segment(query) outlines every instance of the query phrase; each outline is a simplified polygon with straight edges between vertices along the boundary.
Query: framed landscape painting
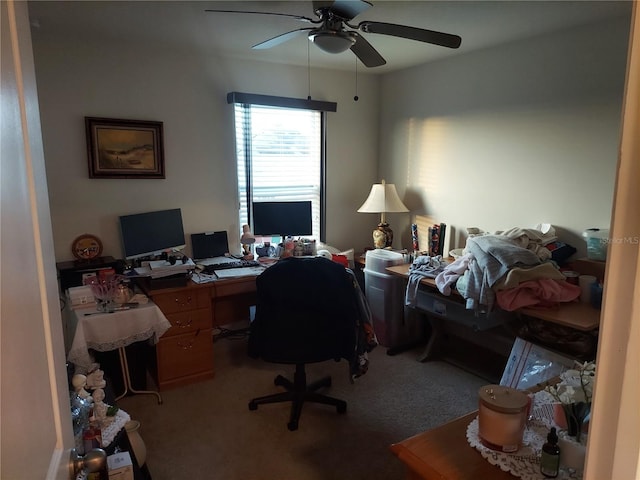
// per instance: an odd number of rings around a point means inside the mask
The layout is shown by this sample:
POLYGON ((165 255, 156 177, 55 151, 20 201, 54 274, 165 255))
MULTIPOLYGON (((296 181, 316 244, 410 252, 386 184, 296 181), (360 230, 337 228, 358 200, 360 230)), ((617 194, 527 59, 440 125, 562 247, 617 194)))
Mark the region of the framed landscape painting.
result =
POLYGON ((91 117, 85 117, 89 168, 89 178, 165 178, 163 142, 163 123, 155 121, 145 121, 114 119, 91 117))

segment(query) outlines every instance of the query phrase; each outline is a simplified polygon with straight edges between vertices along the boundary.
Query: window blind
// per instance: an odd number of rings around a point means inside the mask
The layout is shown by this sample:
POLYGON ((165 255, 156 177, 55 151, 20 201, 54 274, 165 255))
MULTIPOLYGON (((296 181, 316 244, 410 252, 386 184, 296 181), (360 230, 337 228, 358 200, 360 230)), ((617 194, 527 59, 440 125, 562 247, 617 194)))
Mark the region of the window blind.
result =
POLYGON ((237 154, 238 185, 240 202, 239 209, 239 217, 240 225, 251 224, 252 213, 250 207, 253 201, 295 201, 308 200, 312 201, 313 230, 312 237, 321 240, 324 228, 322 224, 323 174, 322 148, 323 130, 323 112, 316 110, 236 103, 234 107, 237 154))

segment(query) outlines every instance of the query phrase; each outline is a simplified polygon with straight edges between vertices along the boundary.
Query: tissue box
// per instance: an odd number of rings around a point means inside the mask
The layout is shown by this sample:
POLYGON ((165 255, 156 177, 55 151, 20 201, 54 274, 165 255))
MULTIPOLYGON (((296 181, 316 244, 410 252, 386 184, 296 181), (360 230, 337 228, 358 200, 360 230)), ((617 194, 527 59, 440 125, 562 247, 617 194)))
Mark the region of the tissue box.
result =
POLYGON ((67 296, 68 296, 71 308, 95 307, 95 298, 90 286, 84 285, 85 286, 71 287, 67 290, 67 296))
POLYGON ((132 460, 129 452, 124 451, 122 452, 116 453, 107 457, 107 461, 109 477, 109 480, 134 480, 132 460))

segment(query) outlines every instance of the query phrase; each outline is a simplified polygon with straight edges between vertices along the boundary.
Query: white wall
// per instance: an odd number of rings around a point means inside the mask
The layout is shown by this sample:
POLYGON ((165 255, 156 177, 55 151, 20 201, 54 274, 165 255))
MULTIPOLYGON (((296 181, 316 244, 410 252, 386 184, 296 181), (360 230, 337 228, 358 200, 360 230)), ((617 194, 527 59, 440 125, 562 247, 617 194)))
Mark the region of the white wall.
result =
POLYGON ((0 5, 1 82, 0 137, 0 402, 0 478, 61 480, 69 478, 69 461, 73 438, 69 393, 57 281, 53 262, 53 247, 32 51, 26 2, 2 1, 0 5), (28 400, 34 397, 35 384, 37 408, 28 400))
MULTIPOLYGON (((93 38, 65 38, 64 32, 48 35, 35 28, 33 39, 55 247, 56 261, 71 260, 70 244, 78 234, 91 233, 98 235, 104 243, 104 255, 122 256, 117 219, 119 215, 181 207, 187 242, 191 233, 215 230, 228 230, 230 243, 240 250, 234 149, 233 108, 226 103, 226 93, 233 91, 306 98, 308 93, 308 69, 223 59, 202 53, 168 50, 124 40, 120 43, 93 38), (84 116, 163 121, 167 179, 88 179, 84 116)), ((338 112, 328 114, 328 211, 327 242, 339 248, 361 248, 370 242, 370 217, 355 213, 369 191, 371 180, 364 172, 374 171, 377 165, 378 79, 359 71, 358 76, 359 102, 353 102, 355 83, 354 74, 324 70, 311 70, 311 94, 314 99, 338 102, 338 112)))
MULTIPOLYGON (((450 58, 385 76, 382 86, 380 172, 390 182, 394 182, 414 218, 424 216, 446 224, 457 233, 452 235, 449 248, 463 247, 465 228, 474 226, 490 232, 545 222, 555 225, 563 240, 575 246, 584 255, 584 242, 579 235, 587 227, 609 227, 619 141, 621 108, 625 74, 629 21, 627 17, 450 58)), ((410 245, 409 229, 405 226, 402 236, 403 247, 410 245)), ((410 219, 396 215, 389 221, 406 225, 410 219)))
MULTIPOLYGON (((564 240, 583 250, 580 234, 585 228, 609 226, 618 143, 629 19, 625 18, 458 56, 377 78, 358 71, 358 102, 354 102, 355 74, 313 69, 311 75, 312 98, 338 102, 338 112, 328 114, 328 243, 343 248, 371 245, 371 229, 377 222, 376 215, 356 213, 373 183, 383 178, 395 184, 412 213, 387 215, 396 234, 395 247, 410 246, 409 223, 426 216, 447 224, 455 234, 449 248, 464 245, 463 230, 472 225, 491 231, 546 222, 554 224, 564 240)), ((237 91, 307 98, 307 68, 223 59, 211 54, 169 50, 123 40, 120 44, 96 38, 65 38, 64 32, 48 34, 36 28, 33 37, 57 262, 71 258, 70 245, 74 237, 85 232, 97 234, 105 243, 105 255, 122 256, 117 225, 117 215, 167 208, 182 207, 186 234, 210 230, 229 230, 231 244, 237 243, 236 188, 231 106, 226 104, 226 92, 237 91), (163 180, 88 179, 84 116, 163 120, 167 178, 163 180)))

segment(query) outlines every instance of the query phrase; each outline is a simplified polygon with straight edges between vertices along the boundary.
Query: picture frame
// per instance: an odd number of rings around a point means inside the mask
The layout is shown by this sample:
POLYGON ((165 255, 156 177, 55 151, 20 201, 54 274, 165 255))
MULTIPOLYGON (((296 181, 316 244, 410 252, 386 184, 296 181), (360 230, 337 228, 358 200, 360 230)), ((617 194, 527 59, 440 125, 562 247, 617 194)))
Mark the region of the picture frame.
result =
POLYGON ((87 141, 89 178, 105 178, 114 179, 118 178, 165 179, 165 172, 163 138, 163 122, 92 117, 85 117, 85 125, 87 141))

